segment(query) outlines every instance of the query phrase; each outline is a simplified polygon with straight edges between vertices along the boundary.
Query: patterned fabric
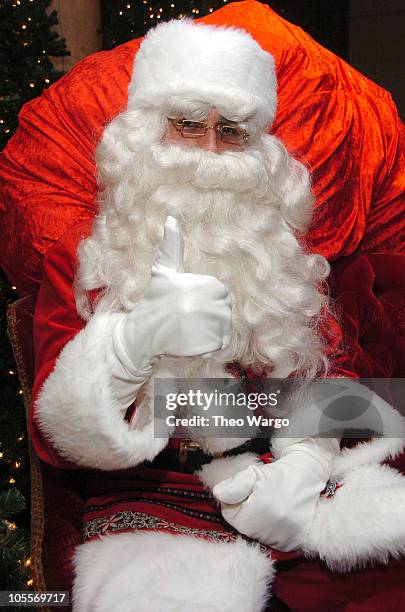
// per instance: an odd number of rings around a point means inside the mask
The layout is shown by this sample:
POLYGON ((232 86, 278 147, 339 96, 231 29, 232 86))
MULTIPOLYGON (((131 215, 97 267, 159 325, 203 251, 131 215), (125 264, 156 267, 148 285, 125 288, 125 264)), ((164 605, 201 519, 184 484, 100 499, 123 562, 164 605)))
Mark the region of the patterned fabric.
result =
POLYGON ((161 518, 152 516, 142 512, 125 511, 91 520, 84 524, 83 533, 83 537, 85 541, 99 535, 103 535, 119 531, 146 530, 150 529, 168 531, 185 535, 201 537, 217 541, 225 541, 227 542, 235 540, 238 536, 234 533, 200 529, 187 527, 173 523, 161 518))
MULTIPOLYGON (((214 541, 233 541, 241 537, 249 542, 253 541, 234 530, 222 517, 219 506, 209 490, 201 482, 196 474, 189 474, 140 466, 134 469, 109 472, 89 470, 81 473, 81 487, 87 500, 83 518, 83 540, 97 539, 100 535, 141 530, 161 531, 199 537, 214 541)), ((279 560, 292 560, 303 557, 302 551, 287 553, 276 551, 265 545, 260 545, 261 550, 279 560)))

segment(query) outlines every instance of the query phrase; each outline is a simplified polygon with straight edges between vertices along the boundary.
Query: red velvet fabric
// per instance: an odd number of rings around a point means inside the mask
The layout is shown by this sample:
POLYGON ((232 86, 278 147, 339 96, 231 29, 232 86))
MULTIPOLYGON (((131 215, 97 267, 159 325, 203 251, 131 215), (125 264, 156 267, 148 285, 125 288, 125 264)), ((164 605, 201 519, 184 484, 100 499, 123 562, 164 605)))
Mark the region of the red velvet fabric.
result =
MULTIPOLYGON (((201 20, 206 23, 232 25, 246 28, 275 58, 278 81, 278 108, 272 131, 284 141, 289 151, 306 164, 312 173, 317 215, 308 239, 310 247, 333 259, 353 253, 359 247, 367 251, 403 252, 405 203, 404 194, 403 128, 389 93, 368 80, 340 59, 320 46, 299 28, 285 21, 268 7, 252 0, 227 5, 201 20)), ((95 215, 95 178, 94 149, 106 124, 126 106, 127 92, 134 57, 140 43, 139 38, 107 52, 99 52, 84 59, 66 75, 22 108, 19 118, 19 128, 0 156, 0 219, 3 229, 3 240, 0 245, 0 262, 21 295, 37 292, 41 277, 41 259, 47 248, 69 228, 95 215)))
POLYGON ((41 462, 41 470, 43 485, 44 525, 41 560, 47 590, 62 590, 71 591, 74 570, 72 561, 75 548, 83 541, 82 534, 84 502, 80 479, 77 471, 59 470, 53 468, 46 464, 41 462))
POLYGON ((403 612, 405 604, 404 576, 405 568, 405 560, 392 560, 387 567, 369 568, 346 574, 340 574, 327 570, 323 565, 316 561, 295 562, 278 565, 278 572, 274 585, 274 595, 288 607, 283 609, 296 612, 403 612))
POLYGON ((29 426, 32 443, 40 459, 51 465, 74 470, 76 466, 63 459, 58 455, 49 441, 44 438, 37 424, 35 409, 35 401, 44 382, 52 371, 56 360, 64 346, 85 326, 85 322, 79 316, 77 312, 72 287, 76 265, 76 254, 77 246, 81 239, 89 235, 91 227, 91 222, 83 222, 65 234, 63 238, 54 245, 45 258, 42 283, 36 304, 34 320, 33 336, 35 357, 35 374, 30 412, 29 426))
POLYGON ((405 257, 401 255, 362 254, 344 258, 334 264, 330 280, 332 292, 338 296, 335 303, 335 308, 341 315, 341 321, 344 332, 343 345, 347 347, 360 377, 400 378, 405 376, 405 257))

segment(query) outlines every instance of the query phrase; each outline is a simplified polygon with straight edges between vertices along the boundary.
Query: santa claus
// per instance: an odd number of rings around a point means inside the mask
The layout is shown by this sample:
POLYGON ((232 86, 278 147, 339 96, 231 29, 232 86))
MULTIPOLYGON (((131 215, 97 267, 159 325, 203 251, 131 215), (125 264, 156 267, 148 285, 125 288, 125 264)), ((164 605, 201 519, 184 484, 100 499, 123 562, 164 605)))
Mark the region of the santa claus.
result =
POLYGON ((403 419, 380 399, 377 407, 397 433, 342 454, 338 436, 316 437, 319 416, 307 384, 288 406, 292 425, 308 418, 314 435, 304 434, 298 425, 287 438, 277 431, 271 439, 272 462, 267 464, 244 438, 217 438, 189 427, 187 443, 172 439, 170 427, 165 437, 154 437, 153 380, 160 377, 223 378, 239 372, 282 378, 294 375, 308 381, 327 375, 352 376, 329 346, 332 335, 321 332, 330 318, 324 284, 330 270, 326 259, 304 249, 304 233, 311 220, 312 199, 308 169, 290 156, 278 138, 268 134, 276 110, 277 88, 273 59, 245 31, 181 21, 161 24, 146 36, 135 59, 127 106, 106 128, 96 150, 99 185, 99 212, 92 226, 79 225, 48 251, 35 315, 36 369, 33 409, 34 438, 40 456, 61 467, 79 466, 91 469, 85 484, 87 503, 83 543, 75 554, 74 609, 80 612, 108 611, 263 610, 268 600, 276 555, 302 549, 309 555, 320 555, 333 567, 353 567, 369 559, 383 559, 405 547, 404 540, 394 544, 404 520, 391 516, 393 533, 375 527, 371 537, 360 520, 348 529, 342 527, 358 495, 362 505, 372 503, 379 490, 368 491, 378 472, 380 481, 405 497, 403 480, 396 471, 377 463, 403 449, 403 419), (327 481, 339 479, 342 486, 333 498, 334 487, 327 481))

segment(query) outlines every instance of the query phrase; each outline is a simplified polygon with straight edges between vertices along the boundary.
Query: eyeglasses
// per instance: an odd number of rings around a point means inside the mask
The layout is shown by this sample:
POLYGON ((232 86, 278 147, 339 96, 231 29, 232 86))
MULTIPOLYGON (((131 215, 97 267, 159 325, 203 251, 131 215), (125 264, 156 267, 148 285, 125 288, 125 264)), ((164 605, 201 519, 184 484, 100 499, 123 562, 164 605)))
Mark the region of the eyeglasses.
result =
POLYGON ((242 146, 247 144, 249 137, 248 132, 244 129, 237 126, 224 123, 219 123, 215 125, 210 125, 204 122, 193 121, 181 118, 179 119, 169 119, 177 130, 179 131, 184 138, 196 138, 205 136, 208 128, 216 129, 215 130, 223 143, 242 146))

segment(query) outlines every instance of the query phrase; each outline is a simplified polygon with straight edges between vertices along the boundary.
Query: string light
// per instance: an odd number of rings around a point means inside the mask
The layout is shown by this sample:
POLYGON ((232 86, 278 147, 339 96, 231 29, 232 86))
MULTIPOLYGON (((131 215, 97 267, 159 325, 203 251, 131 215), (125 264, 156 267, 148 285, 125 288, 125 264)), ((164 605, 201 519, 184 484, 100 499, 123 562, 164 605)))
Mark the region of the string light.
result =
MULTIPOLYGON (((19 10, 9 12, 10 30, 16 34, 15 41, 5 41, 4 50, 10 57, 11 65, 15 53, 20 52, 31 61, 31 67, 27 66, 25 81, 17 78, 14 84, 12 69, 10 73, 11 93, 18 93, 21 104, 27 102, 53 82, 60 74, 52 65, 48 56, 66 55, 66 48, 60 40, 54 40, 55 34, 51 37, 45 30, 51 31, 51 21, 45 11, 44 2, 37 2, 34 6, 34 0, 11 0, 1 3, 19 10), (47 45, 41 50, 41 40, 47 45), (27 6, 32 3, 32 7, 27 6)), ((18 513, 23 499, 27 493, 27 473, 26 448, 28 440, 23 428, 20 424, 14 434, 9 432, 7 442, 0 443, 0 464, 3 469, 2 478, 3 488, 10 491, 10 515, 8 521, 0 520, 0 527, 10 535, 18 538, 20 531, 20 523, 14 515, 18 513)), ((10 393, 13 397, 8 404, 17 407, 22 419, 24 414, 22 407, 23 391, 17 383, 18 371, 14 363, 10 360, 8 371, 5 365, 2 373, 10 388, 10 393)), ((0 143, 0 149, 15 130, 17 123, 16 103, 14 97, 9 99, 0 94, 0 101, 10 105, 7 114, 0 119, 0 135, 3 139, 0 143)), ((27 588, 34 586, 34 580, 30 578, 32 563, 26 543, 21 545, 20 559, 13 557, 10 571, 19 573, 27 588)), ((17 286, 6 284, 5 291, 17 292, 17 286)), ((0 573, 3 572, 4 560, 0 560, 0 573)), ((126 0, 128 10, 134 2, 126 0)), ((12 298, 16 299, 17 295, 13 293, 12 298)))
POLYGON ((17 525, 14 523, 7 520, 5 520, 5 524, 6 524, 8 530, 13 531, 17 529, 17 525))

